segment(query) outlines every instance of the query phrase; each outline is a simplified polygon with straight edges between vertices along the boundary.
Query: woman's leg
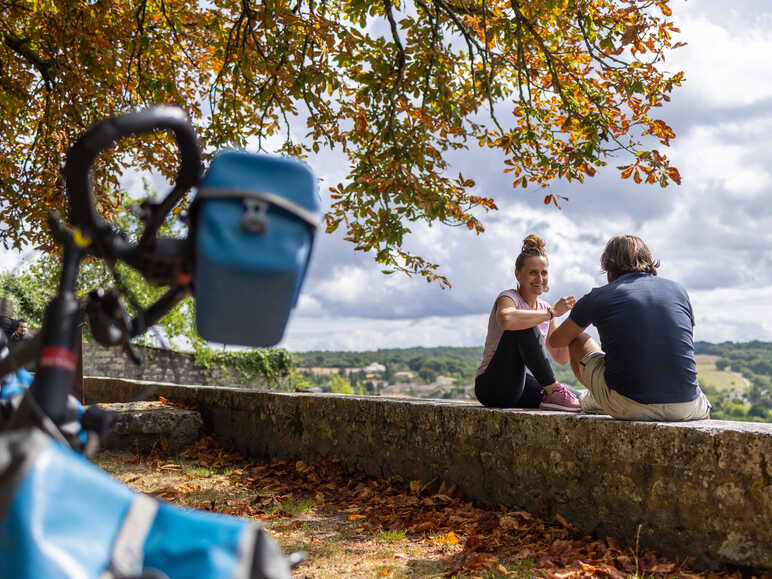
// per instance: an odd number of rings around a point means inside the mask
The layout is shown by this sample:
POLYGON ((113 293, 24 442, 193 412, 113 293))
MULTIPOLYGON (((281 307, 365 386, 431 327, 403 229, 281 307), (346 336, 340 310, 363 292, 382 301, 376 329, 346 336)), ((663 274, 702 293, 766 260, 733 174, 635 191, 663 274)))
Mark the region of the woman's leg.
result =
POLYGON ((552 369, 541 344, 539 329, 535 327, 529 329, 503 332, 502 336, 495 353, 485 372, 475 380, 475 392, 478 399, 483 405, 493 407, 519 407, 526 383, 526 366, 533 373, 537 384, 542 387, 553 384, 555 380, 552 369))
POLYGON ((524 388, 517 406, 520 408, 531 408, 535 409, 539 407, 544 398, 544 389, 532 375, 526 373, 524 388))

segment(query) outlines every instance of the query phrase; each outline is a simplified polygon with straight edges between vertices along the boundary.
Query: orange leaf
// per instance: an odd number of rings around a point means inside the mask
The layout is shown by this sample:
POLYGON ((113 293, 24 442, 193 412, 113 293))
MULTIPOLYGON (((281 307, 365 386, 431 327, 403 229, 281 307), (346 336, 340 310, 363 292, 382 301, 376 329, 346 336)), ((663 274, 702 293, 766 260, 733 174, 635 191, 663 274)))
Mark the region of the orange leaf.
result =
POLYGON ((348 515, 347 518, 349 521, 353 521, 367 518, 363 515, 357 514, 350 514, 352 515, 348 515))
POLYGON ((455 533, 451 531, 444 535, 443 535, 434 542, 441 545, 456 545, 459 543, 459 539, 455 533))

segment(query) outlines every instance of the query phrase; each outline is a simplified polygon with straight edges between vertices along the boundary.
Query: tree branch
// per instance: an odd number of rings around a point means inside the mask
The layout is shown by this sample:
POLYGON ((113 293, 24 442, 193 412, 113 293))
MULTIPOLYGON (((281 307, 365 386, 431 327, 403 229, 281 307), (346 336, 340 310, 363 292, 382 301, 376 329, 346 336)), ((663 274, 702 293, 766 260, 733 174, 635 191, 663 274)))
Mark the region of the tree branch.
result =
POLYGON ((3 34, 4 44, 9 48, 28 62, 38 71, 46 86, 50 91, 55 79, 54 70, 54 60, 44 60, 28 46, 29 39, 18 37, 8 33, 3 34))

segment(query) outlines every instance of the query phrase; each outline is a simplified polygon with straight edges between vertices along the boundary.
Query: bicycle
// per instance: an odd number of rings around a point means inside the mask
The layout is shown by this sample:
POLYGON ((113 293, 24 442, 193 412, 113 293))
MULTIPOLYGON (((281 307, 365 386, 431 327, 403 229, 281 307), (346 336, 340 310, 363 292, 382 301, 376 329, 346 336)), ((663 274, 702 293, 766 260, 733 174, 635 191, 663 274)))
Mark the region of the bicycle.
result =
POLYGON ((139 360, 129 340, 142 334, 192 291, 196 299, 198 332, 209 340, 248 345, 271 345, 279 340, 298 295, 310 256, 318 207, 313 176, 305 166, 292 160, 234 151, 218 152, 205 174, 198 139, 183 110, 162 106, 105 119, 87 130, 70 148, 63 171, 70 211, 69 225, 53 213, 48 219, 54 238, 63 248, 63 266, 57 293, 46 308, 41 332, 0 363, 0 376, 7 376, 36 359, 38 368, 32 383, 6 403, 0 426, 0 576, 19 577, 89 576, 112 577, 287 577, 302 555, 285 556, 262 528, 234 517, 187 511, 135 493, 84 460, 81 455, 94 452, 114 421, 113 415, 93 405, 84 412, 70 394, 75 375, 79 326, 86 317, 94 340, 105 346, 121 346, 134 361, 139 360), (139 213, 144 229, 136 242, 103 220, 95 206, 89 169, 100 154, 125 137, 162 131, 172 131, 181 158, 173 187, 161 202, 143 202, 139 213), (105 260, 112 267, 120 260, 139 271, 151 284, 170 287, 155 303, 130 318, 116 290, 93 290, 82 303, 74 294, 80 265, 86 256, 105 260), (197 188, 186 237, 159 237, 159 229, 170 212, 193 186, 197 188), (230 312, 217 281, 224 276, 232 292, 254 287, 264 300, 282 303, 258 303, 244 324, 244 310, 230 312), (209 323, 212 312, 215 319, 234 314, 243 323, 234 325, 209 323), (88 511, 95 501, 103 512, 88 511), (72 540, 72 532, 82 537, 80 543, 72 540))

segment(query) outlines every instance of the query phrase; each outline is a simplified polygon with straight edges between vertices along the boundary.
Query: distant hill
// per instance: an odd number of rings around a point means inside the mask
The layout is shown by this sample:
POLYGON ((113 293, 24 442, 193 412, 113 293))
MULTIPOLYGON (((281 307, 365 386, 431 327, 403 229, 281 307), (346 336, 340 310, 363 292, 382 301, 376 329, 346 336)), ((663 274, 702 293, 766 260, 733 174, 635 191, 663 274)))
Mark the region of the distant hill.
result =
POLYGON ((772 342, 751 341, 742 343, 730 342, 717 343, 697 342, 694 349, 698 355, 708 355, 714 357, 714 371, 737 377, 741 377, 745 387, 745 395, 737 396, 741 388, 727 388, 718 375, 706 373, 698 374, 702 386, 714 406, 713 417, 726 419, 741 420, 772 421, 772 342))

